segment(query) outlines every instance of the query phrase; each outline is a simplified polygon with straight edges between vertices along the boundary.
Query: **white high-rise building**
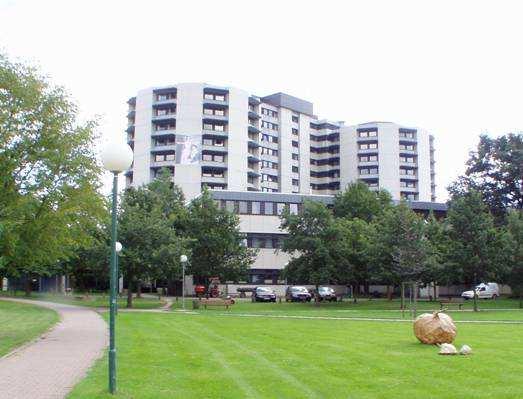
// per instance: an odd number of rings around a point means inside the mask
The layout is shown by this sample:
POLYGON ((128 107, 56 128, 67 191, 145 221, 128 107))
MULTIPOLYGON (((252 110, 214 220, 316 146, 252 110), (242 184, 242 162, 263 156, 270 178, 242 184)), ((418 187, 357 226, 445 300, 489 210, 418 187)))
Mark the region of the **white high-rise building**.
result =
POLYGON ((173 181, 182 188, 187 198, 191 199, 198 195, 204 185, 216 190, 272 192, 333 195, 352 181, 365 181, 372 189, 387 189, 394 199, 404 198, 414 201, 435 201, 433 138, 424 130, 405 127, 386 122, 375 122, 352 126, 318 119, 313 113, 313 104, 281 92, 261 98, 238 89, 198 83, 183 83, 171 86, 141 90, 136 97, 129 99, 128 128, 128 140, 134 151, 134 162, 131 170, 126 173, 128 185, 138 186, 151 181, 162 167, 167 167, 173 175, 173 181))

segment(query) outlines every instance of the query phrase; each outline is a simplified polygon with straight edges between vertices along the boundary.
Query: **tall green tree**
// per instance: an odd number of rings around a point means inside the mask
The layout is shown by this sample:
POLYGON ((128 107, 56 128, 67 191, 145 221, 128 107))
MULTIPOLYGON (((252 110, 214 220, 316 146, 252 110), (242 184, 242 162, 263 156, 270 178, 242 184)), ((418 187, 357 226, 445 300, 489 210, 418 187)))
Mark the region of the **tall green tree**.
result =
POLYGON ((449 187, 450 193, 454 196, 464 195, 472 190, 479 192, 493 215, 501 222, 509 209, 523 209, 523 134, 511 134, 493 138, 486 135, 481 135, 477 150, 470 153, 465 174, 449 187))
POLYGON ((358 218, 367 222, 371 221, 382 216, 385 210, 392 206, 392 200, 390 195, 386 190, 381 190, 376 192, 370 190, 367 184, 358 181, 348 185, 344 191, 337 194, 334 199, 333 212, 335 217, 351 219, 358 218))
POLYGON ((0 54, 0 224, 2 231, 0 246, 0 274, 15 277, 25 276, 29 278, 52 273, 59 262, 67 259, 90 240, 90 226, 98 225, 106 215, 103 197, 99 194, 101 169, 97 163, 94 151, 96 122, 90 121, 82 124, 77 121, 77 109, 63 88, 54 86, 34 68, 18 63, 10 62, 6 56, 0 54))
MULTIPOLYGON (((476 284, 481 281, 498 280, 506 271, 507 262, 506 255, 506 243, 503 236, 494 224, 494 219, 483 201, 481 193, 473 190, 462 195, 454 196, 450 201, 447 220, 449 225, 448 233, 450 245, 447 261, 454 266, 456 274, 460 275, 462 281, 466 284, 476 284)), ((476 295, 474 296, 474 310, 478 311, 476 295)))
POLYGON ((187 232, 192 241, 191 245, 192 255, 189 264, 189 272, 201 281, 208 281, 208 277, 218 277, 223 280, 231 280, 236 281, 245 277, 255 257, 255 252, 244 245, 244 237, 239 228, 239 218, 234 214, 218 207, 210 195, 209 191, 205 189, 200 196, 192 201, 189 206, 189 215, 187 225, 187 232))
POLYGON ((333 246, 338 243, 341 230, 334 225, 334 219, 329 209, 321 202, 306 201, 300 214, 292 214, 288 208, 281 214, 281 228, 289 233, 283 242, 282 250, 293 256, 284 269, 284 276, 290 281, 310 284, 314 284, 317 289, 319 285, 335 282, 338 277, 337 252, 333 246))
POLYGON ((404 201, 400 204, 386 211, 383 217, 377 221, 376 230, 375 252, 377 261, 381 268, 380 273, 384 280, 392 283, 401 285, 402 297, 401 307, 404 308, 404 284, 408 282, 415 285, 419 282, 432 266, 431 249, 425 235, 425 223, 423 219, 410 209, 404 201))
POLYGON ((523 211, 519 210, 511 210, 508 215, 506 227, 509 241, 507 248, 510 254, 509 265, 509 269, 507 279, 508 283, 515 294, 519 295, 520 303, 520 307, 523 307, 523 211))

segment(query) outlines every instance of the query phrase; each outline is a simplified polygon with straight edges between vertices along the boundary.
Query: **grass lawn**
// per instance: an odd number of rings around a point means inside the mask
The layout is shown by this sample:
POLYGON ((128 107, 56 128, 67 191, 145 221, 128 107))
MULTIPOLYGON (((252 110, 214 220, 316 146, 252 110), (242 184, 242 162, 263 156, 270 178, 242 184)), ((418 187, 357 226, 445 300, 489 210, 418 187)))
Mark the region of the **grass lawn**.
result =
POLYGON ((59 320, 58 314, 52 310, 27 304, 22 304, 4 301, 0 301, 0 356, 4 355, 20 345, 37 337, 48 329, 59 320))
MULTIPOLYGON (((109 307, 109 300, 108 296, 99 294, 90 294, 88 297, 83 294, 74 294, 66 296, 65 295, 46 293, 41 293, 33 292, 28 299, 42 300, 47 301, 89 307, 109 307)), ((152 309, 160 307, 165 303, 155 298, 147 297, 141 298, 133 298, 133 308, 138 309, 152 309)), ((126 308, 127 299, 124 297, 120 297, 118 300, 118 304, 120 308, 126 308)), ((17 293, 16 297, 23 299, 28 298, 22 293, 17 293)), ((4 292, 3 295, 10 295, 11 293, 4 292)))
MULTIPOLYGON (((476 353, 471 356, 438 356, 436 347, 419 344, 413 335, 411 323, 288 318, 240 317, 240 314, 265 312, 280 315, 291 314, 309 316, 346 309, 347 304, 336 304, 320 311, 308 304, 262 304, 240 303, 224 317, 221 310, 200 311, 196 314, 164 313, 119 313, 118 318, 118 397, 123 398, 419 398, 510 398, 523 397, 521 378, 523 371, 523 324, 459 324, 456 345, 469 344, 476 353)), ((107 361, 103 358, 73 391, 69 398, 107 398, 107 361)), ((508 312, 518 314, 519 310, 507 311, 484 311, 492 317, 508 312)), ((381 312, 386 313, 387 309, 358 309, 363 313, 381 312)), ((474 318, 483 317, 483 312, 476 314, 469 312, 474 318)))

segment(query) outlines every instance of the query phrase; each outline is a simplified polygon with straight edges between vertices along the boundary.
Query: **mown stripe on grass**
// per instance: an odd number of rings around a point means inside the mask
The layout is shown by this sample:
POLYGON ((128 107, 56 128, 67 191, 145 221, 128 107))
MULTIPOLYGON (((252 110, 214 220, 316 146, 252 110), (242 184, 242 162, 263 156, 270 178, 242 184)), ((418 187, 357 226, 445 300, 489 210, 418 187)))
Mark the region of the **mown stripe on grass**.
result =
POLYGON ((219 339, 228 344, 235 347, 242 352, 247 354, 256 360, 256 362, 263 363, 264 366, 272 372, 300 390, 302 395, 311 398, 319 398, 319 395, 307 385, 294 376, 275 364, 257 351, 253 350, 246 346, 241 344, 237 341, 224 336, 211 329, 209 325, 207 324, 196 322, 190 324, 197 324, 202 334, 206 334, 212 338, 219 339))
MULTIPOLYGON (((204 352, 208 354, 217 362, 222 366, 224 371, 241 390, 245 393, 247 398, 260 398, 260 395, 252 385, 246 382, 241 374, 232 367, 230 367, 222 352, 213 347, 202 340, 198 338, 197 334, 189 334, 179 328, 177 332, 189 341, 194 343, 201 348, 204 352)), ((201 330, 205 331, 206 326, 201 330)))

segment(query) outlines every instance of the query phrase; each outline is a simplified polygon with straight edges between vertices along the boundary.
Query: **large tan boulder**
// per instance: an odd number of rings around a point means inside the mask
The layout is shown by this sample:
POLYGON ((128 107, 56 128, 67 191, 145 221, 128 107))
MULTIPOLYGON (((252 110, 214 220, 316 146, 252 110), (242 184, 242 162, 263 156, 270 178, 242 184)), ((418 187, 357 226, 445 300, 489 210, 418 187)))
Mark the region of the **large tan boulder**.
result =
POLYGON ((414 334, 422 343, 429 344, 433 344, 452 343, 456 337, 457 331, 456 327, 451 317, 444 313, 440 312, 435 312, 433 313, 425 313, 416 318, 414 322, 414 334))

